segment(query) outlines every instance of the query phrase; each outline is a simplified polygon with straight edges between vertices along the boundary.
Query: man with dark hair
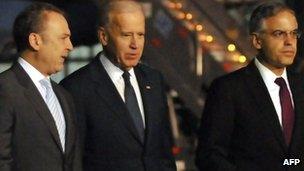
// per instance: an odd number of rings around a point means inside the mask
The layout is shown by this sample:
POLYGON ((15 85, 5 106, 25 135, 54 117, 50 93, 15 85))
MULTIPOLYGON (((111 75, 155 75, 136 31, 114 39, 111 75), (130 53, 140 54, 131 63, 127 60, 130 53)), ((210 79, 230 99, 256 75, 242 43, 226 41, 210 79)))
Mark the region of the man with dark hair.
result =
POLYGON ((303 78, 298 75, 290 72, 287 67, 292 64, 295 57, 297 45, 297 40, 300 35, 295 15, 293 11, 285 5, 278 3, 269 2, 260 5, 253 12, 250 21, 250 31, 253 45, 258 51, 257 57, 250 62, 248 66, 217 79, 213 82, 208 93, 199 131, 199 141, 198 145, 196 163, 199 169, 203 171, 295 171, 304 170, 304 87, 303 78))
POLYGON ((101 19, 100 26, 98 30, 98 37, 104 49, 92 62, 64 79, 61 83, 74 97, 80 122, 82 135, 84 143, 84 170, 89 171, 105 170, 108 171, 172 171, 176 170, 174 159, 171 153, 172 145, 172 137, 168 115, 167 103, 162 76, 159 72, 145 65, 139 63, 144 48, 145 32, 145 18, 141 6, 137 2, 129 0, 122 0, 118 1, 113 1, 103 4, 101 11, 101 19))
POLYGON ((61 87, 50 79, 50 75, 62 70, 64 61, 68 54, 73 48, 70 38, 70 31, 63 12, 51 4, 43 3, 34 3, 28 7, 18 15, 14 23, 13 32, 18 51, 20 56, 10 69, 0 74, 0 170, 3 171, 72 171, 81 170, 81 160, 75 123, 74 108, 71 96, 61 87))

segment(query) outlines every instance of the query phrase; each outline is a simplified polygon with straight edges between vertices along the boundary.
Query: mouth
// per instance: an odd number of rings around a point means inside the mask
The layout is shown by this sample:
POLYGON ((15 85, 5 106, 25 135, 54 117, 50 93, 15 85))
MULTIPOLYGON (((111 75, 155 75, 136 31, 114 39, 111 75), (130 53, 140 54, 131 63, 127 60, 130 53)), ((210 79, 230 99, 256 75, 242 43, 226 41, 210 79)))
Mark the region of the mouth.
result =
POLYGON ((289 50, 282 51, 283 54, 287 56, 294 56, 295 55, 295 51, 290 50, 289 50))
POLYGON ((138 55, 137 53, 130 53, 125 56, 129 59, 135 59, 139 56, 138 55))
POLYGON ((64 63, 67 57, 68 56, 61 56, 61 60, 59 60, 63 63, 64 63))

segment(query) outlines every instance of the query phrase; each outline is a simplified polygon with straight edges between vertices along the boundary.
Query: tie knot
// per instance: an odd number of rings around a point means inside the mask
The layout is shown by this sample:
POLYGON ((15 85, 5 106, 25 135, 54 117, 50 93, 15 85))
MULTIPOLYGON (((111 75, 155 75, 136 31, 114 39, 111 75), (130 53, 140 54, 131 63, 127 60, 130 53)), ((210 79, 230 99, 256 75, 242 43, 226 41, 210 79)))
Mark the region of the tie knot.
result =
POLYGON ((124 71, 124 73, 122 75, 123 78, 125 83, 130 83, 130 73, 128 71, 124 71))
POLYGON ((287 87, 286 84, 285 80, 281 77, 278 78, 277 77, 275 81, 274 81, 278 86, 283 87, 287 87))
POLYGON ((52 88, 50 80, 47 78, 43 78, 45 79, 42 79, 39 81, 41 85, 45 87, 47 89, 51 89, 52 88))

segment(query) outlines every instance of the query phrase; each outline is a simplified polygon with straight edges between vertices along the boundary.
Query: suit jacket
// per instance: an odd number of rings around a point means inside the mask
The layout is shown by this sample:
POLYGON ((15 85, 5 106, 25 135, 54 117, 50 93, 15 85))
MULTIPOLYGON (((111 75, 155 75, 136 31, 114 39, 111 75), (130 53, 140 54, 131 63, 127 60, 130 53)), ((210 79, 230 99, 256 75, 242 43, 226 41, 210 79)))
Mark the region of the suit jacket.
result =
POLYGON ((288 147, 284 140, 282 129, 277 114, 266 86, 254 62, 251 62, 248 66, 215 80, 212 84, 209 92, 202 117, 201 126, 199 132, 199 142, 197 152, 196 164, 200 170, 209 171, 236 171, 234 170, 243 171, 289 171, 304 170, 304 89, 303 78, 288 71, 287 74, 294 101, 295 115, 295 121, 291 143, 288 147), (284 159, 299 159, 302 161, 296 166, 290 166, 284 165, 284 159))
POLYGON ((74 96, 80 121, 84 144, 84 170, 89 171, 97 171, 95 170, 106 171, 169 171, 176 170, 174 160, 171 153, 172 139, 168 117, 167 103, 163 85, 163 81, 160 73, 140 64, 134 68, 135 74, 137 78, 141 93, 144 107, 146 127, 145 132, 145 142, 141 141, 131 117, 115 86, 101 63, 99 59, 99 54, 91 63, 70 75, 60 83, 74 96))
POLYGON ((63 152, 56 126, 51 114, 47 106, 35 85, 22 67, 17 62, 8 70, 0 74, 0 171, 72 171, 81 169, 79 145, 76 145, 76 131, 74 109, 71 96, 61 87, 52 81, 53 89, 61 105, 64 115, 66 123, 66 146, 64 154, 63 152))

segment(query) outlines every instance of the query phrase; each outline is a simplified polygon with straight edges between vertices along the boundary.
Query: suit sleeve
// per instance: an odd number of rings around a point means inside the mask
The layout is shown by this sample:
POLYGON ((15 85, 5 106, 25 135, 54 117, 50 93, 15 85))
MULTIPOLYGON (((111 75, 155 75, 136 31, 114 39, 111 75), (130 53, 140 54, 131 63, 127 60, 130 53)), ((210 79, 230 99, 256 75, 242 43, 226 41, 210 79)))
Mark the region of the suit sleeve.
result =
POLYGON ((0 171, 11 171, 12 169, 12 161, 13 161, 11 152, 12 150, 12 143, 13 127, 14 123, 13 111, 11 105, 8 101, 9 97, 5 95, 4 94, 0 87, 0 171))
POLYGON ((76 115, 75 106, 74 102, 69 93, 67 96, 69 99, 70 103, 69 103, 72 109, 73 116, 73 120, 75 125, 75 133, 76 137, 75 144, 75 154, 73 160, 73 171, 81 171, 83 170, 82 161, 82 155, 83 153, 80 141, 80 135, 79 131, 78 120, 76 119, 76 115))
POLYGON ((69 82, 70 81, 66 79, 62 81, 61 80, 60 84, 66 90, 69 92, 74 103, 75 115, 77 135, 75 150, 76 151, 74 161, 74 171, 77 171, 82 170, 83 166, 82 167, 84 148, 84 144, 86 128, 86 120, 84 112, 83 113, 84 108, 82 98, 78 98, 82 95, 82 93, 81 89, 78 89, 78 86, 72 86, 73 84, 69 82))
POLYGON ((213 82, 209 90, 202 117, 201 124, 198 134, 198 145, 196 157, 196 164, 200 170, 207 171, 232 171, 236 170, 236 167, 231 160, 230 162, 229 154, 231 138, 234 127, 234 118, 235 114, 233 101, 232 96, 232 85, 229 85, 227 80, 225 81, 220 79, 213 82))

